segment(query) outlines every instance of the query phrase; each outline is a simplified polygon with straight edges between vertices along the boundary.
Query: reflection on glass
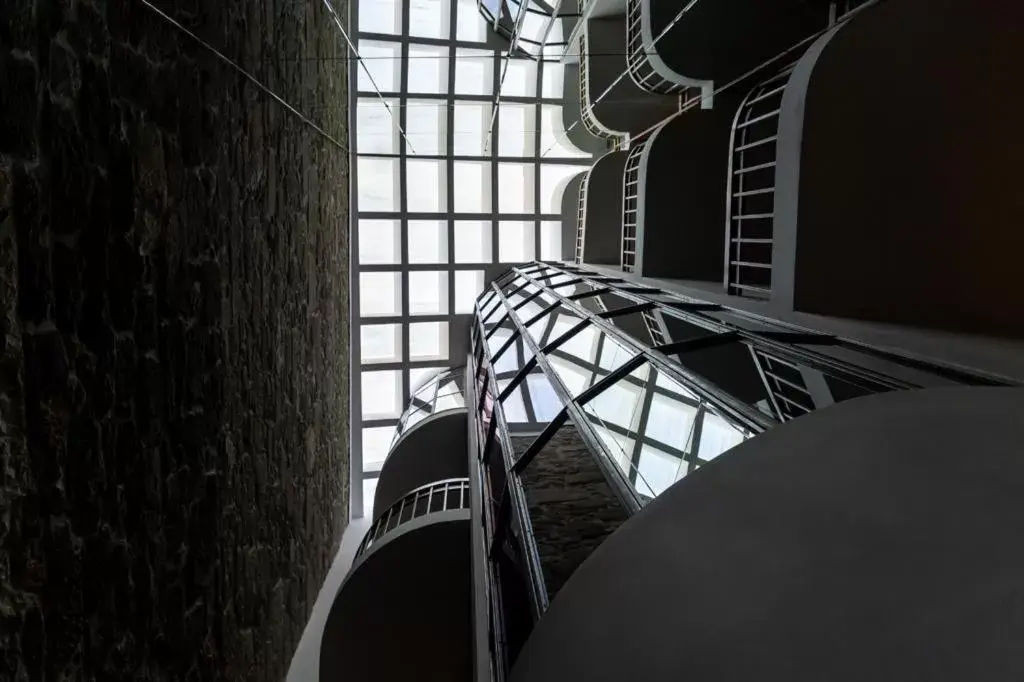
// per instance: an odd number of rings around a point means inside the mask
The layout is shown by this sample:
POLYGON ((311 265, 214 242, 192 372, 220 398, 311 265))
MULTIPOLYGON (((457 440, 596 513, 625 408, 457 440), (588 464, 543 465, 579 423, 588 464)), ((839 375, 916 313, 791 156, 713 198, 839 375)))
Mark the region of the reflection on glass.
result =
POLYGON ((554 309, 547 314, 539 318, 527 327, 527 331, 539 346, 543 347, 580 322, 582 318, 568 308, 563 306, 554 309))
POLYGON ((738 444, 753 434, 749 430, 720 413, 694 393, 652 366, 645 364, 609 387, 582 406, 611 457, 642 501, 655 497, 689 472, 738 444))
POLYGON ((400 418, 399 423, 395 430, 395 442, 405 432, 421 421, 435 414, 448 410, 465 407, 465 401, 463 392, 464 376, 464 367, 444 371, 426 380, 415 390, 408 406, 400 418))
MULTIPOLYGON (((562 410, 563 406, 549 380, 539 368, 534 368, 509 394, 503 402, 506 420, 509 424, 528 424, 540 426, 549 422, 562 410)), ((506 381, 499 380, 499 386, 504 389, 512 378, 506 381)))
POLYGON ((549 362, 572 396, 576 396, 619 367, 636 354, 633 350, 623 345, 594 325, 588 325, 552 350, 548 354, 549 362))

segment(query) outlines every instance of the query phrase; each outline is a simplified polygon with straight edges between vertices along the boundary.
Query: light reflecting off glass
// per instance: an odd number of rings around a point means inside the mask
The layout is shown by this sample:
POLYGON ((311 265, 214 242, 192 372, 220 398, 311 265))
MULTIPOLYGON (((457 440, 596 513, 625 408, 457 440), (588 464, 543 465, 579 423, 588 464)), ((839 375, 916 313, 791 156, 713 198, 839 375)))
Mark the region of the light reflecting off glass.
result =
POLYGON ((378 264, 399 264, 401 259, 400 226, 399 220, 384 220, 360 219, 358 223, 359 237, 359 261, 361 265, 378 264))
POLYGON ((595 326, 591 325, 584 328, 554 349, 548 352, 549 362, 572 396, 576 396, 625 363, 637 353, 620 343, 595 326))
POLYGON ((376 476, 371 478, 364 478, 362 482, 363 500, 363 513, 364 517, 373 519, 373 505, 378 479, 376 476))
POLYGON ((418 44, 410 44, 407 68, 408 92, 437 94, 446 93, 448 89, 448 47, 418 44))
POLYGON ((399 133, 385 104, 390 107, 392 112, 397 111, 397 99, 387 99, 383 102, 378 99, 372 98, 360 97, 357 104, 357 152, 361 154, 397 154, 399 150, 399 133))
POLYGON ((383 463, 387 456, 397 428, 393 425, 381 427, 367 427, 362 430, 362 445, 363 471, 369 471, 378 470, 383 463))
POLYGON ((360 68, 358 74, 358 88, 359 92, 375 93, 374 83, 381 92, 398 92, 401 78, 401 44, 397 42, 366 40, 359 40, 358 45, 359 54, 366 69, 360 68))
POLYGON ((689 472, 752 436, 749 430, 720 413, 695 393, 646 363, 613 384, 582 406, 584 412, 592 422, 611 456, 642 501, 657 496, 689 472))

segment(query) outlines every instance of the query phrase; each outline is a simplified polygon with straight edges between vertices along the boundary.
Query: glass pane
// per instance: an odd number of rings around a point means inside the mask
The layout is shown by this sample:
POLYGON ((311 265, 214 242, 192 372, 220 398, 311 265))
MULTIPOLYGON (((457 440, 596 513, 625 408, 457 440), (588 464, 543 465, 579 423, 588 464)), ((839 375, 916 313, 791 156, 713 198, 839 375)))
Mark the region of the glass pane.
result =
POLYGON ((457 161, 453 163, 454 185, 454 212, 459 213, 489 213, 491 209, 491 190, 492 184, 490 162, 457 161))
POLYGON ((365 33, 401 34, 402 3, 397 0, 359 0, 358 25, 358 31, 365 33))
POLYGON ((401 44, 396 42, 365 40, 361 40, 357 43, 361 61, 358 71, 358 90, 362 92, 375 93, 378 89, 382 92, 399 92, 401 69, 401 44))
POLYGON ((488 27, 478 9, 476 0, 458 0, 457 39, 461 41, 472 42, 485 42, 487 34, 488 27))
POLYGON ((537 155, 536 148, 537 143, 534 105, 502 102, 499 109, 498 124, 498 152, 501 156, 524 157, 532 157, 537 155))
POLYGON ((398 159, 362 157, 358 157, 358 210, 366 212, 396 212, 400 210, 399 197, 399 168, 398 159))
POLYGON ((493 91, 493 69, 494 57, 492 52, 484 50, 477 50, 462 48, 457 48, 456 53, 455 80, 456 80, 454 93, 458 94, 481 95, 490 95, 493 91))
POLYGON ((562 260, 562 227, 561 222, 555 221, 546 221, 541 223, 541 233, 540 256, 541 260, 562 260))
POLYGON ((500 221, 499 226, 499 261, 511 263, 529 262, 535 258, 534 228, 533 222, 515 221, 500 221))
POLYGON ((413 149, 408 151, 417 155, 446 155, 445 131, 446 127, 446 107, 443 102, 427 100, 406 100, 406 122, 405 133, 413 149))
POLYGON ((484 145, 490 124, 491 108, 489 103, 461 102, 456 101, 454 105, 453 141, 454 145, 454 154, 458 156, 485 156, 484 145))
POLYGON ((378 419, 397 418, 401 413, 401 373, 396 370, 378 370, 374 371, 362 371, 361 377, 362 418, 367 419, 378 419))
POLYGON ((399 273, 383 272, 363 272, 359 275, 360 289, 359 293, 360 307, 360 315, 364 317, 381 316, 395 316, 401 314, 401 282, 399 273))
MULTIPOLYGON (((399 135, 397 127, 392 119, 392 115, 381 100, 360 97, 357 104, 357 138, 356 142, 357 152, 363 154, 398 154, 399 135)), ((397 100, 385 100, 392 111, 397 115, 398 109, 397 100)))
POLYGON ((750 431, 719 413, 695 394, 650 365, 646 365, 624 377, 582 406, 584 412, 598 428, 608 435, 602 438, 614 460, 642 499, 657 496, 688 472, 753 435, 750 431))
POLYGON ((387 456, 396 430, 395 426, 385 426, 383 427, 366 427, 362 429, 362 457, 364 470, 378 470, 387 456))
MULTIPOLYGON (((560 99, 563 95, 563 85, 565 68, 560 61, 545 61, 543 65, 543 70, 542 97, 550 99, 560 99)), ((555 25, 557 28, 558 24, 556 21, 555 25)))
POLYGON ((492 259, 492 223, 488 221, 458 221, 454 221, 454 257, 456 263, 490 263, 492 259))
POLYGON ((401 345, 400 326, 396 324, 365 324, 360 326, 360 347, 362 364, 401 361, 401 345))
POLYGON ((499 212, 507 214, 533 213, 534 209, 535 186, 534 181, 534 164, 515 164, 501 163, 498 168, 499 174, 498 184, 499 212))
POLYGON ((631 349, 624 346, 595 326, 591 325, 580 331, 555 349, 548 352, 548 358, 552 367, 562 380, 571 395, 575 397, 626 362, 637 353, 631 349))
POLYGON ((564 192, 570 181, 585 170, 581 167, 557 164, 542 164, 540 168, 540 211, 547 214, 560 215, 564 192))
POLYGON ((407 204, 409 212, 434 213, 445 211, 447 192, 445 182, 445 161, 407 159, 406 163, 407 173, 407 204))
POLYGON ((447 241, 447 221, 432 221, 410 220, 408 224, 408 255, 410 263, 446 263, 448 254, 447 241))
POLYGON ((413 368, 408 371, 411 393, 415 394, 431 381, 437 379, 438 375, 446 370, 446 368, 440 367, 429 367, 425 368, 413 368))
POLYGON ((362 219, 358 221, 359 237, 359 261, 361 265, 374 264, 396 264, 400 262, 399 220, 378 220, 362 219))
POLYGON ((363 514, 365 518, 373 518, 373 504, 378 478, 375 477, 371 478, 364 478, 362 482, 363 496, 363 514))
POLYGON ((409 35, 413 37, 420 37, 436 39, 448 39, 450 20, 450 14, 447 0, 410 0, 409 7, 410 14, 409 25, 409 35))
POLYGON ((526 386, 536 419, 540 422, 550 422, 561 410, 563 406, 547 377, 541 372, 535 372, 530 374, 525 378, 526 386))
POLYGON ((416 44, 409 44, 408 75, 408 93, 425 93, 442 94, 448 92, 448 47, 416 44))
POLYGON ((414 271, 409 273, 409 315, 439 315, 447 313, 448 305, 448 273, 444 271, 414 271))
POLYGON ((505 69, 505 75, 501 91, 502 97, 536 97, 537 63, 531 59, 523 58, 512 58, 507 60, 507 66, 503 65, 505 69))
POLYGON ((455 314, 473 313, 476 295, 484 288, 484 271, 480 270, 466 271, 459 271, 454 272, 455 314))
POLYGON ((541 349, 580 322, 582 318, 574 312, 565 307, 559 307, 534 322, 527 327, 528 332, 541 349))
POLYGON ((410 359, 414 361, 429 360, 447 360, 449 355, 448 340, 448 324, 444 322, 421 322, 409 324, 410 359))

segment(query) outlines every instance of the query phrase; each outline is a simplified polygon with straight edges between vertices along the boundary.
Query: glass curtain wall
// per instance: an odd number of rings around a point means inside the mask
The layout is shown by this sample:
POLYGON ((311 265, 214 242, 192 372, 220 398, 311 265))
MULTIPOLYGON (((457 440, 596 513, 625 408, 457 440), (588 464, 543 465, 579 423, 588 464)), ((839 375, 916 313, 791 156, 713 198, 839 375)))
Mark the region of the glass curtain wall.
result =
MULTIPOLYGON (((473 313, 475 296, 484 288, 487 272, 497 264, 561 259, 560 201, 566 182, 591 164, 589 155, 573 147, 562 133, 562 65, 555 60, 510 58, 503 83, 499 88, 506 53, 474 0, 359 0, 353 14, 357 47, 363 63, 352 62, 355 154, 352 203, 355 213, 353 247, 353 370, 352 413, 353 515, 370 508, 377 475, 415 388, 429 377, 466 360, 449 356, 453 316, 473 313)), ((557 21, 550 39, 562 40, 557 21)))

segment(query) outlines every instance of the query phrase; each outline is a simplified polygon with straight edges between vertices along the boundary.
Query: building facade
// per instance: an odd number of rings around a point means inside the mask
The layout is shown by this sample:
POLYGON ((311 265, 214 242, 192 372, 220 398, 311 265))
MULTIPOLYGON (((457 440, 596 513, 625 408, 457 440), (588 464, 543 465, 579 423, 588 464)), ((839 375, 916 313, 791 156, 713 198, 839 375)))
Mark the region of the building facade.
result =
MULTIPOLYGON (((873 2, 582 0, 576 3, 487 3, 451 9, 449 35, 464 35, 463 13, 481 12, 494 83, 487 106, 559 107, 555 140, 532 141, 534 179, 557 144, 578 153, 548 195, 547 212, 530 211, 535 233, 550 224, 550 250, 539 259, 480 269, 476 298, 459 287, 462 345, 431 373, 400 352, 391 371, 425 370, 405 387, 371 472, 362 461, 368 523, 321 633, 320 679, 556 680, 577 679, 1012 679, 1024 674, 1019 615, 1024 599, 1022 481, 1024 314, 1010 274, 1020 246, 1020 194, 992 188, 1024 158, 1021 141, 989 131, 1019 95, 1021 9, 988 3, 877 0, 873 2), (561 75, 558 99, 539 82, 535 100, 505 99, 500 83, 521 61, 561 75)), ((359 207, 359 249, 378 238, 361 220, 393 220, 405 245, 418 216, 403 203, 385 218, 359 207)), ((430 212, 458 250, 458 188, 447 186, 447 204, 430 212)), ((414 297, 412 252, 404 245, 389 272, 414 297)), ((493 197, 505 189, 500 152, 471 160, 489 167, 493 197)), ((404 189, 412 176, 406 139, 396 155, 404 189)), ((458 69, 459 40, 450 45, 448 80, 458 69)), ((373 394, 374 367, 365 366, 362 393, 373 394)), ((500 210, 490 205, 488 230, 502 230, 500 210)), ((408 326, 398 347, 415 347, 418 331, 408 326)), ((364 410, 353 415, 363 428, 381 427, 364 410)), ((377 190, 359 166, 359 192, 377 190)), ((449 146, 447 177, 463 161, 449 146)))

